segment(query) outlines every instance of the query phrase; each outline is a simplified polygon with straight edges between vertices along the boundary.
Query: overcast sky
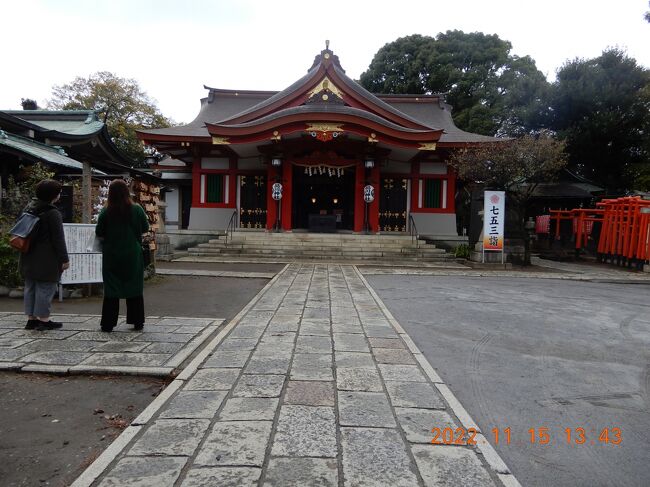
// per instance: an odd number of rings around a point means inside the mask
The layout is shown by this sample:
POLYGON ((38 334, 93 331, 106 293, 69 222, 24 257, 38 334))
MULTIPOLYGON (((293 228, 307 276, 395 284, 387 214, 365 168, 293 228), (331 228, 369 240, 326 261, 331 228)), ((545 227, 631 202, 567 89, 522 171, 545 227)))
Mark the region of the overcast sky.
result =
POLYGON ((416 33, 431 36, 445 30, 481 31, 511 41, 515 55, 530 55, 550 81, 557 70, 567 59, 596 57, 607 47, 622 47, 643 66, 650 67, 650 24, 642 17, 650 8, 647 0, 550 0, 544 2, 520 0, 404 0, 390 1, 334 0, 314 2, 291 0, 183 0, 16 0, 3 2, 0 12, 0 109, 20 109, 20 98, 33 98, 44 108, 54 85, 66 83, 104 69, 124 78, 134 78, 157 103, 163 114, 179 122, 190 122, 198 112, 200 98, 206 95, 203 85, 220 88, 239 89, 281 90, 306 73, 314 58, 324 47, 327 38, 349 76, 356 79, 368 66, 378 49, 400 37, 416 33))

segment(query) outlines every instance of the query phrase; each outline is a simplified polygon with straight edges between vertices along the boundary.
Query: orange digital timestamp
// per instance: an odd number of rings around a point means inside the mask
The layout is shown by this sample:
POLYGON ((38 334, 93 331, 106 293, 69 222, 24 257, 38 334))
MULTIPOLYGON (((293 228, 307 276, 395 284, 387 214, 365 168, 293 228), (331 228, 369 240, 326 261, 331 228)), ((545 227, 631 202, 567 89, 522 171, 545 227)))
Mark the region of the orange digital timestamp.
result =
MULTIPOLYGON (((536 445, 548 445, 559 441, 569 445, 596 444, 607 444, 618 445, 622 443, 622 430, 617 427, 607 427, 597 430, 580 427, 566 428, 557 436, 553 436, 549 427, 528 428, 524 441, 536 445)), ((433 438, 430 443, 449 445, 476 445, 479 432, 473 428, 456 427, 432 428, 433 438)), ((495 445, 504 444, 509 445, 514 438, 510 427, 505 428, 491 428, 491 437, 495 445)))

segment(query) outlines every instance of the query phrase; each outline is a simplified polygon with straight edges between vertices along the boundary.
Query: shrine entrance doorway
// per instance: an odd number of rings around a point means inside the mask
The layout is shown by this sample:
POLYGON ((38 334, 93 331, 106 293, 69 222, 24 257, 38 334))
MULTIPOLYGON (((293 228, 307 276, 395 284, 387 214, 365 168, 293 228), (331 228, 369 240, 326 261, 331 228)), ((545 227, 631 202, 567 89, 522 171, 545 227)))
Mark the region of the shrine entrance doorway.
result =
POLYGON ((343 168, 334 168, 323 166, 311 166, 293 165, 292 184, 292 228, 297 229, 306 229, 311 231, 322 232, 342 230, 354 230, 354 204, 355 166, 343 168))

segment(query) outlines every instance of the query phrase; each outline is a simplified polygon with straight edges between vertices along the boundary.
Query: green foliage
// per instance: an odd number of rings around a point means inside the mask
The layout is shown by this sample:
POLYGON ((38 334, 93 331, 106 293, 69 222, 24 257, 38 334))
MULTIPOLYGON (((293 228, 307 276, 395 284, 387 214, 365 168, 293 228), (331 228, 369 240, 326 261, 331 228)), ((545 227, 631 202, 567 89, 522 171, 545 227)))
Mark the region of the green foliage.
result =
POLYGON ((453 251, 456 258, 463 258, 468 259, 470 256, 470 249, 469 245, 465 244, 461 244, 457 246, 456 246, 453 251))
POLYGON ((450 164, 456 168, 461 179, 483 184, 485 188, 502 190, 506 192, 508 209, 517 225, 519 233, 524 237, 525 250, 524 263, 530 264, 529 239, 525 227, 526 215, 531 198, 539 183, 552 181, 558 173, 566 164, 566 155, 564 151, 564 143, 556 140, 544 131, 536 136, 527 135, 517 139, 494 143, 468 149, 454 153, 450 159, 450 164))
POLYGON ((136 80, 121 78, 112 73, 103 71, 92 74, 87 78, 77 77, 70 83, 53 87, 53 98, 49 102, 48 107, 55 109, 92 109, 100 112, 114 143, 123 154, 134 161, 135 165, 142 166, 146 155, 142 144, 137 138, 135 130, 142 129, 168 127, 172 125, 173 121, 163 116, 156 106, 155 102, 141 89, 136 80))
POLYGON ((452 154, 450 162, 457 170, 460 178, 468 181, 479 182, 492 189, 504 190, 513 194, 521 193, 525 194, 532 193, 536 184, 551 181, 566 164, 566 156, 564 152, 564 143, 556 140, 546 131, 536 136, 527 135, 517 139, 511 139, 466 149, 452 154))
POLYGON ((0 230, 7 231, 6 225, 11 226, 20 213, 35 194, 35 187, 40 181, 53 178, 54 174, 48 167, 40 163, 38 163, 28 166, 22 166, 16 176, 9 176, 6 191, 6 197, 2 198, 1 214, 5 216, 4 222, 0 222, 0 230))
MULTIPOLYGON (((9 245, 9 236, 3 232, 0 236, 0 285, 4 285, 10 287, 17 287, 22 281, 18 269, 18 260, 19 256, 18 252, 9 245)), ((0 218, 0 224, 2 224, 2 220, 0 218)))
POLYGON ((566 143, 570 167, 579 174, 606 188, 609 193, 618 193, 633 189, 649 189, 650 169, 650 71, 638 65, 636 61, 617 49, 608 49, 595 59, 578 59, 565 63, 557 74, 557 80, 553 86, 552 103, 553 114, 551 126, 566 143))
POLYGON ((458 128, 485 135, 504 134, 517 136, 541 129, 547 117, 547 105, 546 100, 549 87, 544 75, 537 69, 534 60, 528 56, 520 57, 510 54, 511 44, 495 35, 489 35, 478 32, 470 33, 455 30, 439 34, 435 37, 413 35, 401 38, 382 47, 375 55, 367 71, 361 75, 360 82, 368 90, 378 93, 415 94, 446 93, 446 101, 452 105, 454 120, 458 128))

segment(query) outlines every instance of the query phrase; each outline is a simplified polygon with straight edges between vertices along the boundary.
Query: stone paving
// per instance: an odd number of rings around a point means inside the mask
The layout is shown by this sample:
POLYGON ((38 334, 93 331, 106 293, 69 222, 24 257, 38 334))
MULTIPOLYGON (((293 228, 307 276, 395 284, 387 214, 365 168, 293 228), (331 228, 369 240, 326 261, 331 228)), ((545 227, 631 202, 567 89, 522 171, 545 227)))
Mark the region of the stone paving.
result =
POLYGON ((558 262, 532 257, 533 265, 549 270, 523 270, 475 269, 465 268, 461 269, 429 268, 388 267, 369 265, 359 266, 359 270, 365 275, 400 275, 433 276, 476 277, 499 277, 549 279, 581 281, 630 283, 641 284, 650 284, 650 273, 633 271, 604 264, 600 266, 575 264, 558 262))
POLYGON ((432 444, 432 428, 478 428, 371 289, 353 265, 288 265, 192 362, 72 486, 91 486, 276 486, 462 486, 520 485, 480 433, 477 446, 432 444))
POLYGON ((51 319, 63 322, 63 327, 58 330, 41 331, 24 329, 26 319, 23 314, 0 312, 0 370, 19 370, 29 372, 64 373, 119 373, 161 376, 168 376, 178 367, 203 343, 210 337, 222 323, 222 319, 147 316, 143 331, 135 331, 121 319, 112 333, 100 332, 100 317, 95 315, 54 315, 51 319))

